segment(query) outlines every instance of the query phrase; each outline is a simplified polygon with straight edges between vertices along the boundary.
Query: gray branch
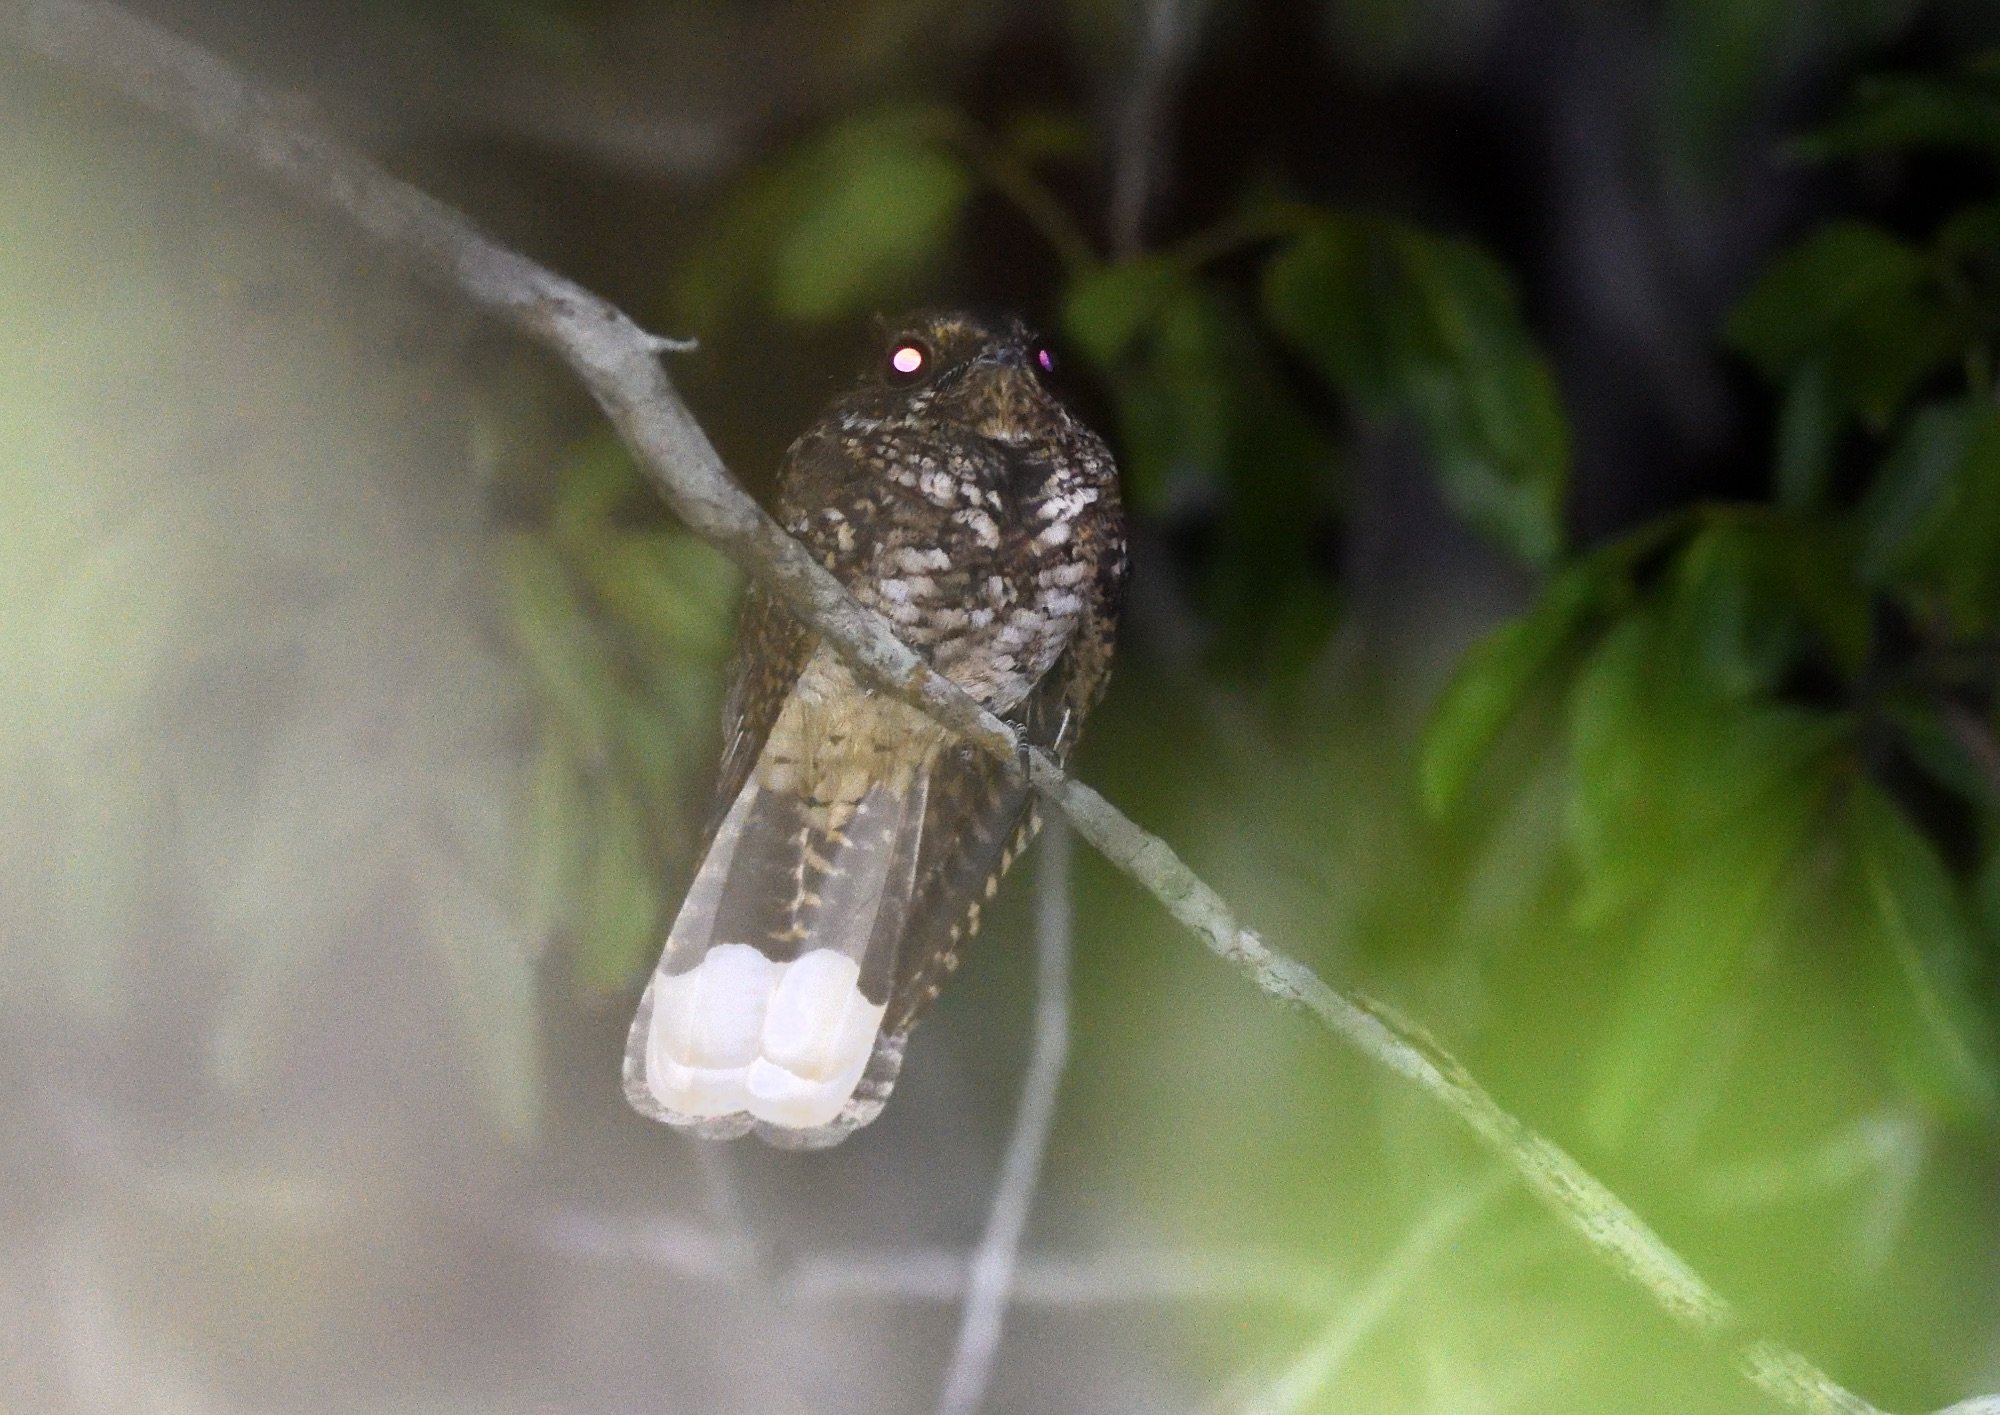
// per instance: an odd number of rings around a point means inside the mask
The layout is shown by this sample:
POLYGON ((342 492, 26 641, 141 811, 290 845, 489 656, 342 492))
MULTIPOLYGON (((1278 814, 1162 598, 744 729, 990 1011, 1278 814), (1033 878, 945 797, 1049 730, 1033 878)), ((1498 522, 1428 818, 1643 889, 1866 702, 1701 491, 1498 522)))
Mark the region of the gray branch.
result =
POLYGON ((1146 215, 1168 158, 1168 136, 1163 125, 1172 91, 1185 64, 1206 0, 1146 0, 1136 7, 1134 63, 1114 118, 1109 233, 1110 250, 1121 260, 1136 257, 1143 246, 1146 215))
MULTIPOLYGON (((1189 1248, 1132 1248, 1016 1254, 1007 1293, 1010 1303, 1048 1308, 1073 1308, 1170 1302, 1259 1303, 1323 1315, 1338 1301, 1345 1287, 1334 1269, 1274 1249, 1253 1247, 1189 1248)), ((739 1286, 747 1276, 740 1247, 711 1228, 669 1215, 613 1216, 569 1209, 552 1215, 533 1229, 535 1241, 552 1253, 610 1263, 641 1264, 686 1281, 739 1286)), ((967 1300, 976 1280, 966 1252, 941 1246, 824 1251, 802 1256, 770 1274, 772 1291, 785 1299, 813 1303, 857 1300, 945 1305, 967 1300)))
POLYGON ((1071 936, 1070 866, 1073 846, 1063 820, 1050 820, 1042 841, 1036 879, 1038 960, 1036 1001, 1030 1058, 1015 1127, 1007 1148, 986 1230, 973 1256, 961 1324, 939 1404, 940 1415, 971 1415, 981 1407, 996 1359, 1019 1248, 1040 1175, 1068 1049, 1071 936))
POLYGON ((1235 1415, 1292 1415, 1317 1400, 1352 1354, 1436 1260, 1474 1220, 1486 1212, 1502 1191, 1501 1175, 1497 1175, 1436 1200, 1398 1243, 1380 1267, 1352 1293, 1315 1341, 1271 1380, 1230 1406, 1235 1415))
POLYGON ((1300 963, 1270 948, 1159 838, 1141 829, 1092 789, 1067 777, 1040 750, 1021 751, 1011 730, 898 642, 885 622, 862 607, 738 487, 664 373, 658 356, 669 345, 590 292, 488 239, 468 218, 354 153, 316 125, 297 102, 256 85, 209 53, 102 0, 0 0, 0 35, 189 128, 378 238, 480 308, 559 355, 595 397, 663 498, 685 522, 772 591, 881 688, 917 705, 972 744, 1006 762, 1025 761, 1032 785, 1081 835, 1264 992, 1310 1013, 1377 1064, 1410 1080, 1464 1122, 1584 1240, 1679 1324, 1724 1346, 1750 1381, 1794 1410, 1824 1415, 1881 1415, 1801 1355, 1756 1332, 1630 1209, 1562 1150, 1508 1113, 1419 1027, 1361 993, 1333 988, 1300 963))

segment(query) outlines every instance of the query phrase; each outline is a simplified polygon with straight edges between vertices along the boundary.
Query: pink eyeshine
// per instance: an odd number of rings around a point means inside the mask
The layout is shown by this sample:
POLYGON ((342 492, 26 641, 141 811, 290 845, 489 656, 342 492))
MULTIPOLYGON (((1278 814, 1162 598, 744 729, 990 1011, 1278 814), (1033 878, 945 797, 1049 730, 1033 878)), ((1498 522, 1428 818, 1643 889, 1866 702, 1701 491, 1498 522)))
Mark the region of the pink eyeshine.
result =
POLYGON ((914 345, 902 345, 894 349, 891 356, 891 366, 898 374, 907 375, 916 373, 924 364, 924 353, 914 345))
POLYGON ((1036 355, 1039 365, 1046 372, 1053 374, 1055 363, 1052 351, 1045 347, 1038 350, 1036 355))

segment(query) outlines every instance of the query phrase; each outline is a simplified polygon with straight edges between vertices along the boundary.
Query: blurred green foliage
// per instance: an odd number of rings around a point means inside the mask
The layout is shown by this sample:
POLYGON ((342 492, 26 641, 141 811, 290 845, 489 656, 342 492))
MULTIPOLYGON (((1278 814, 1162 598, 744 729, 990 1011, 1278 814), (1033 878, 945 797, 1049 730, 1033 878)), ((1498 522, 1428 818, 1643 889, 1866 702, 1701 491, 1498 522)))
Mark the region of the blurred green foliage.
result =
POLYGON ((1864 80, 1846 114, 1802 142, 1803 151, 1821 156, 1855 155, 1930 148, 1961 149, 2000 161, 2000 56, 1985 53, 1966 60, 1954 73, 1881 75, 1864 80))
MULTIPOLYGON (((1633 941, 1619 1011, 1595 1066, 1587 1113, 1601 1142, 1621 1143, 1709 1027, 1733 977, 1771 937, 1763 922, 1793 881, 1814 870, 1845 904, 1840 916, 1872 1002, 1874 1053, 1938 1117, 1994 1136, 2000 1116, 2000 934, 1978 916, 1972 870, 2000 844, 2000 777, 1992 703, 2000 677, 2000 419, 1993 376, 2000 315, 2000 231, 1983 200, 1947 215, 1929 240, 1911 240, 1853 220, 1830 221, 1777 257, 1730 314, 1726 337, 1778 391, 1770 502, 1682 510, 1585 555, 1554 577, 1535 609, 1476 648, 1432 716, 1421 756, 1426 801, 1440 815, 1466 808, 1475 769, 1511 715, 1539 691, 1564 694, 1574 917, 1582 927, 1633 941)), ((1876 82, 1811 147, 1827 154, 1936 142, 1985 147, 1991 64, 1982 60, 1959 78, 1876 82)))
POLYGON ((599 994, 623 988, 651 962, 664 930, 667 882, 690 862, 677 846, 695 834, 703 817, 690 780, 706 771, 694 755, 712 747, 714 708, 736 590, 736 573, 719 553, 653 514, 624 525, 619 514, 646 503, 647 494, 627 453, 607 434, 579 443, 558 469, 546 529, 514 533, 503 549, 511 624, 547 723, 526 781, 525 869, 533 924, 571 939, 576 984, 599 994))
POLYGON ((711 328, 741 294, 749 292, 784 319, 814 320, 847 315, 887 299, 907 298, 932 268, 972 189, 969 176, 948 146, 954 123, 949 112, 929 107, 891 107, 840 123, 746 180, 715 218, 713 233, 677 275, 683 313, 693 328, 711 328))
POLYGON ((1467 519, 1532 565, 1546 565, 1561 547, 1560 518, 1569 461, 1567 426, 1550 369, 1522 325, 1507 276, 1492 258, 1466 242, 1446 239, 1397 223, 1310 212, 1266 269, 1263 303, 1272 325, 1304 355, 1327 383, 1376 416, 1408 415, 1422 426, 1448 499, 1467 519))

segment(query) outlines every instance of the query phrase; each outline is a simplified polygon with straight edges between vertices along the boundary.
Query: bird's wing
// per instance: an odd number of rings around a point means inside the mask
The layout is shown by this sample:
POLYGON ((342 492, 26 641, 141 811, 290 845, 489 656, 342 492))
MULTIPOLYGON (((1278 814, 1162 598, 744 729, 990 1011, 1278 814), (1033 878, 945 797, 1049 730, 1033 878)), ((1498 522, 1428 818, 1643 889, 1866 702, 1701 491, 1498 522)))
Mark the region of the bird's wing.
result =
MULTIPOLYGON (((816 646, 816 639, 772 593, 753 581, 746 590, 725 682, 723 713, 723 749, 710 825, 710 837, 740 793, 790 693, 816 646)), ((841 582, 851 585, 868 572, 872 546, 863 538, 838 534, 839 521, 828 521, 823 513, 836 510, 850 526, 871 512, 864 479, 856 477, 847 457, 827 430, 815 427, 788 447, 779 473, 777 514, 787 529, 841 582)))
MULTIPOLYGON (((901 1051, 877 1045, 878 1024, 889 998, 924 824, 931 766, 944 736, 920 711, 867 688, 774 597, 754 585, 746 598, 727 682, 717 808, 705 850, 641 1003, 628 1041, 625 1076, 628 1099, 646 1115, 709 1135, 740 1133, 754 1124, 767 1139, 794 1145, 829 1144, 879 1111, 901 1051)), ((778 508, 787 525, 837 577, 855 584, 877 542, 854 531, 873 511, 864 479, 835 477, 823 438, 808 437, 789 454, 778 508)))
POLYGON ((731 803, 737 798, 812 650, 813 638, 792 614, 766 590, 754 582, 747 589, 739 617, 732 656, 726 672, 723 705, 723 749, 708 832, 711 841, 731 803))
MULTIPOLYGON (((996 894, 999 882, 1039 829, 1040 820, 1026 783, 991 756, 958 743, 946 746, 931 777, 914 893, 898 961, 897 981, 883 1025, 883 1035, 906 1033, 939 992, 981 924, 984 905, 996 894)), ((1024 741, 1066 765, 1084 721, 1105 691, 1126 570, 1122 551, 1105 560, 1091 585, 1083 614, 1066 649, 1010 719, 1024 741)))

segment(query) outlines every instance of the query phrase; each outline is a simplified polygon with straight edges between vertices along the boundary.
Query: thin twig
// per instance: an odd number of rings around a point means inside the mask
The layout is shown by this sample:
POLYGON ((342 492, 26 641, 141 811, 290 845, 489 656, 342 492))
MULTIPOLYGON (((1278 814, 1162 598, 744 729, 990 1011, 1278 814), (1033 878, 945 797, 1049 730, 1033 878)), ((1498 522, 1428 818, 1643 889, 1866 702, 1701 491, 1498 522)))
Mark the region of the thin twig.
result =
POLYGON ((951 137, 990 185, 1007 198, 1045 241, 1073 278, 1086 272, 1099 262, 1086 233, 1025 161, 974 123, 966 122, 951 128, 951 137))
POLYGON ((697 1223, 669 1214, 627 1217, 564 1209, 528 1226, 527 1237, 535 1246, 565 1260, 579 1259, 643 1264, 684 1280, 730 1283, 740 1280, 743 1271, 741 1247, 732 1236, 717 1232, 711 1224, 697 1223))
POLYGON ((1985 721, 1965 704, 1947 695, 1939 694, 1938 704, 1941 717, 1949 733, 1983 776, 1986 786, 1996 800, 2000 800, 2000 744, 1985 721))
POLYGON ((1374 1331, 1435 1258, 1505 1191, 1507 1175, 1497 1174, 1454 1195, 1443 1197, 1406 1235, 1308 1348, 1266 1385, 1235 1407, 1242 1415, 1287 1415, 1304 1407, 1322 1391, 1361 1342, 1374 1331))
POLYGON ((1118 259, 1131 259, 1143 248, 1146 216, 1166 160, 1165 111, 1190 46, 1202 0, 1142 0, 1136 60, 1114 124, 1111 196, 1108 230, 1111 250, 1118 259))
POLYGON ((668 380, 648 335, 608 302, 488 239, 460 213, 347 149, 304 117, 300 104, 257 86, 205 51, 102 0, 0 0, 0 31, 29 51, 66 65, 195 131, 399 251, 479 307, 558 354, 598 401, 655 487, 688 527, 736 561, 878 686, 919 707, 972 746, 1010 764, 1025 756, 1030 783, 1088 841, 1267 994, 1310 1012, 1375 1063, 1414 1082, 1483 1139, 1603 1259, 1636 1284, 1679 1324, 1722 1344, 1752 1383, 1797 1411, 1876 1415, 1875 1408, 1797 1353, 1758 1334, 1628 1207, 1558 1147, 1507 1112, 1418 1026, 1359 992, 1337 990, 1242 926, 1224 899, 1194 874, 1164 841, 1139 828, 1094 790, 1069 778, 1040 750, 1019 751, 1013 731, 896 640, 887 623, 861 606, 730 479, 709 441, 668 380))
MULTIPOLYGON (((1137 1249, 1071 1253, 1022 1253, 1017 1257, 1008 1294, 1012 1305, 1059 1308, 1179 1302, 1275 1304, 1315 1312, 1325 1311, 1339 1287, 1327 1268, 1301 1261, 1290 1252, 1255 1248, 1137 1249)), ((808 1301, 863 1297, 946 1304, 966 1298, 973 1275, 963 1253, 955 1250, 916 1249, 871 1253, 826 1252, 801 1261, 790 1276, 791 1291, 808 1301)))
POLYGON ((1036 881, 1037 990, 1030 1058, 1013 1134, 1008 1144, 985 1234, 972 1259, 965 1307, 938 1408, 942 1415, 971 1415, 981 1406, 995 1363, 1019 1247, 1040 1175, 1068 1049, 1071 934, 1070 871, 1072 846, 1067 829, 1059 819, 1050 821, 1043 834, 1036 881))
POLYGON ((121 1415, 139 1409, 154 1415, 226 1415, 237 1408, 199 1380, 180 1355, 136 1330, 113 1296, 118 1286, 105 1259, 105 1222, 99 1218, 76 1218, 59 1225, 51 1243, 48 1278, 51 1303, 57 1326, 52 1344, 75 1409, 85 1415, 121 1415))
MULTIPOLYGON (((1335 1271, 1320 1261, 1302 1261, 1292 1250, 1263 1247, 1140 1248, 1018 1254, 1008 1294, 1013 1305, 1059 1308, 1183 1302, 1275 1304, 1317 1314, 1329 1310, 1343 1288, 1335 1271)), ((566 1209, 533 1228, 536 1245, 563 1258, 645 1265, 682 1280, 734 1286, 743 1276, 738 1247, 708 1227, 668 1215, 625 1217, 566 1209)), ((778 1274, 774 1284, 789 1300, 808 1304, 860 1300, 933 1304, 961 1303, 970 1289, 973 1274, 965 1252, 943 1246, 822 1251, 801 1258, 778 1274)))
POLYGON ((725 1141, 691 1138, 686 1142, 693 1147, 701 1176, 705 1206, 715 1231, 720 1234, 730 1253, 733 1275, 757 1287, 772 1287, 777 1259, 757 1233, 743 1199, 734 1147, 725 1141))

